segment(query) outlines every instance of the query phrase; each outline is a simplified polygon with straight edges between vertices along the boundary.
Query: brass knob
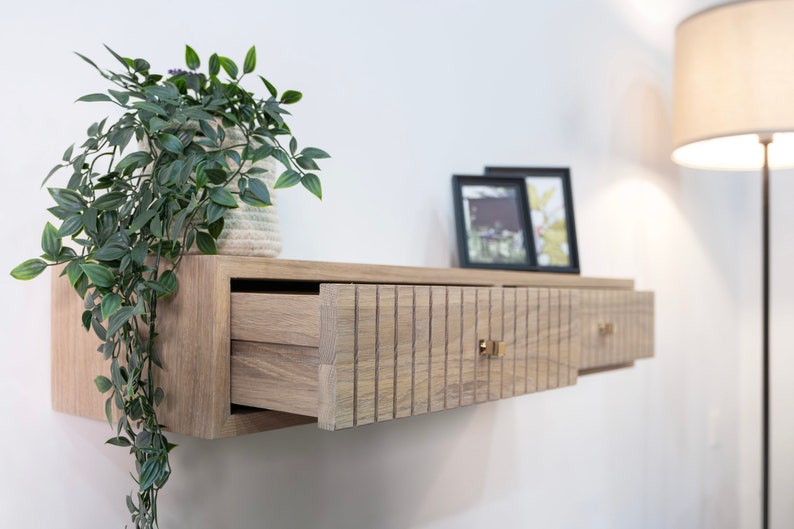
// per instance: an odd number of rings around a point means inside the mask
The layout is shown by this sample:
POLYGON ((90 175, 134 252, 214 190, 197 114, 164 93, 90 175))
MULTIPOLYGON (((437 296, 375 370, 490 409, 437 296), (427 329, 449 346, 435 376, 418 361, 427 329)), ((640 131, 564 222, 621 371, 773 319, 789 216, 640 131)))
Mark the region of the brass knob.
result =
POLYGON ((486 340, 483 339, 479 341, 479 351, 481 355, 492 357, 503 357, 506 351, 506 345, 504 341, 486 340))
POLYGON ((615 330, 615 328, 614 324, 610 323, 600 323, 599 322, 598 327, 599 334, 604 335, 609 335, 614 334, 615 330))

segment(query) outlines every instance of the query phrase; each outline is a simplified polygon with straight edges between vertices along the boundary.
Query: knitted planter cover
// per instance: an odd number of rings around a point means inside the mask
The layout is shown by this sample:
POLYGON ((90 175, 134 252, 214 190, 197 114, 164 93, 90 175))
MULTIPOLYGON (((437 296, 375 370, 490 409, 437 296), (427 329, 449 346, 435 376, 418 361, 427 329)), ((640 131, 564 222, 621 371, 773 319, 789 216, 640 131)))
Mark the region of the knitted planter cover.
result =
MULTIPOLYGON (((264 207, 253 207, 240 201, 238 208, 228 210, 224 217, 224 229, 216 242, 218 254, 227 255, 274 257, 279 255, 282 248, 280 226, 275 194, 273 190, 277 175, 277 163, 274 158, 270 157, 253 164, 268 171, 258 176, 265 184, 270 192, 272 206, 264 207)), ((238 129, 228 128, 222 147, 237 144, 244 143, 244 137, 238 129)), ((238 189, 238 181, 236 177, 229 187, 232 191, 238 189)))
MULTIPOLYGON (((282 248, 280 226, 275 194, 273 189, 277 176, 277 161, 270 157, 253 164, 267 172, 255 176, 264 182, 270 192, 271 201, 273 205, 265 207, 253 207, 238 200, 239 207, 227 210, 224 216, 224 230, 216 241, 217 253, 223 255, 274 257, 279 255, 282 248)), ((245 139, 241 131, 235 128, 226 128, 222 148, 245 143, 245 139)), ((236 176, 227 187, 231 191, 237 191, 239 180, 236 176)), ((201 254, 200 250, 194 245, 187 254, 201 254)), ((148 151, 148 146, 141 144, 140 149, 148 151)), ((236 166, 230 162, 231 169, 236 170, 236 166)), ((194 129, 198 131, 197 123, 194 129)))

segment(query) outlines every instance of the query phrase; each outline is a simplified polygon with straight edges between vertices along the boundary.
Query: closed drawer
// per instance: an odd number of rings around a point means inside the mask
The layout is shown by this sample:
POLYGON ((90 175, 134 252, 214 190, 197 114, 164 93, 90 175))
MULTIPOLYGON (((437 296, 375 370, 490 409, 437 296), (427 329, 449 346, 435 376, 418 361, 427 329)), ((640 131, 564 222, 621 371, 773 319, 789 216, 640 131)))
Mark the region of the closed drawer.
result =
POLYGON ((578 371, 580 339, 578 333, 579 291, 562 289, 388 285, 322 284, 318 295, 292 295, 261 293, 231 293, 231 396, 234 403, 318 417, 320 428, 339 429, 411 416, 575 384, 578 371), (504 356, 491 358, 480 353, 480 341, 503 342, 504 356))
POLYGON ((654 293, 648 292, 591 289, 581 291, 581 370, 594 370, 632 363, 635 359, 652 357, 654 353, 654 293))

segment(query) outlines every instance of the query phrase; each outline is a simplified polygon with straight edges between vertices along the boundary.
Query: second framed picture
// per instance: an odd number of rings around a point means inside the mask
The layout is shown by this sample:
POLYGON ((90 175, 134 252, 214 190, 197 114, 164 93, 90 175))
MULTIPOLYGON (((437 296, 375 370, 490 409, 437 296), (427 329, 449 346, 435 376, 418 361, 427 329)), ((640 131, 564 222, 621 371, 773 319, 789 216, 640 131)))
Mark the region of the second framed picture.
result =
POLYGON ((454 176, 453 183, 461 267, 537 270, 556 272, 580 273, 569 168, 486 167, 485 176, 454 176))

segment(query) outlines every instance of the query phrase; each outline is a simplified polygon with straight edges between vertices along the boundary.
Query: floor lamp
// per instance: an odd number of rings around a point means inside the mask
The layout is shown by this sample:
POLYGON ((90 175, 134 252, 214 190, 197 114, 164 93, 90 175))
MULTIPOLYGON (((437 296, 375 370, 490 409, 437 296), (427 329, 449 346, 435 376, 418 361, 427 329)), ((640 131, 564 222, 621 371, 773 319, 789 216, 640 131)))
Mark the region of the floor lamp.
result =
POLYGON ((769 528, 769 456, 770 452, 769 349, 769 169, 794 166, 794 0, 752 0, 715 6, 685 19, 676 29, 673 110, 674 161, 683 166, 706 169, 743 170, 760 170, 762 174, 763 217, 762 222, 762 374, 762 529, 769 528))

